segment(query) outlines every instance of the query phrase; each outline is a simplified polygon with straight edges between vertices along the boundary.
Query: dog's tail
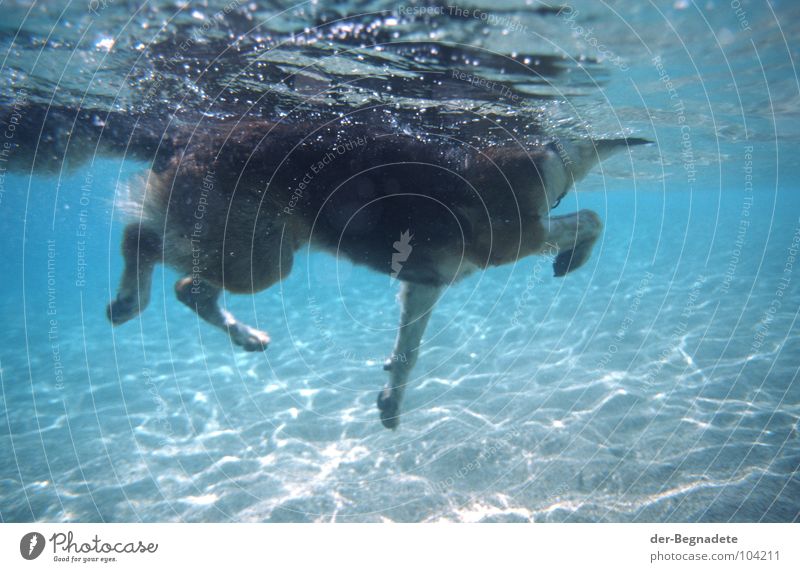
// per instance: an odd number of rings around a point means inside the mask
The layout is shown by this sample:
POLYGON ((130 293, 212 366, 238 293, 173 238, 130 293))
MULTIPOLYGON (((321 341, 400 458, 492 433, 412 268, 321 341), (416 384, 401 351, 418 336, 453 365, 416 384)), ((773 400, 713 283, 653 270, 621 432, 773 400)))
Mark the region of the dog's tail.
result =
POLYGON ((615 139, 608 139, 596 140, 592 142, 601 161, 617 152, 633 146, 644 145, 648 145, 653 143, 652 141, 642 138, 619 138, 615 139))
POLYGON ((651 142, 642 138, 617 138, 613 139, 581 139, 563 142, 561 148, 565 150, 562 156, 565 167, 571 174, 573 180, 577 181, 584 177, 595 165, 619 151, 626 149, 632 146, 650 144, 651 142))
POLYGON ((93 110, 64 108, 16 101, 11 104, 0 104, 0 158, 6 170, 34 174, 54 174, 67 170, 71 170, 99 156, 119 156, 152 163, 159 155, 168 156, 171 143, 149 119, 146 123, 140 121, 140 116, 119 112, 104 112, 93 110))

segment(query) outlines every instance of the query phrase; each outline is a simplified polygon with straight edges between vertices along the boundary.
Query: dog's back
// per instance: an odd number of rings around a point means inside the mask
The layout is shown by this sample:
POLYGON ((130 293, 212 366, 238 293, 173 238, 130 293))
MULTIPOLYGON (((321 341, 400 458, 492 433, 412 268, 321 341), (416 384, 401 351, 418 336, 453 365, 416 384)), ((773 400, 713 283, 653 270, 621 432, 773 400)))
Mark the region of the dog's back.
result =
POLYGON ((123 156, 152 163, 147 188, 137 192, 132 210, 142 227, 159 236, 159 259, 187 273, 201 271, 208 281, 236 292, 253 292, 265 288, 291 270, 292 253, 307 243, 406 281, 443 285, 475 269, 510 262, 540 250, 545 237, 541 222, 554 202, 546 183, 550 163, 563 163, 548 146, 527 147, 508 143, 479 145, 445 133, 378 120, 339 120, 324 124, 247 119, 222 121, 210 118, 172 123, 120 113, 104 113, 29 105, 18 113, 20 125, 13 166, 20 171, 54 172, 79 165, 99 154, 123 156), (407 236, 404 248, 413 250, 398 272, 396 242, 407 236), (278 275, 271 267, 281 265, 278 275))
POLYGON ((175 150, 172 136, 163 130, 165 123, 130 114, 89 109, 77 109, 22 101, 0 106, 0 123, 7 126, 6 132, 11 134, 4 143, 8 150, 5 156, 9 169, 20 173, 55 174, 74 169, 99 156, 117 156, 145 162, 161 168, 165 159, 172 156, 175 150))
POLYGON ((542 149, 526 150, 506 146, 478 149, 446 137, 392 131, 381 125, 349 125, 338 122, 325 126, 247 121, 197 129, 165 168, 157 172, 144 196, 143 209, 148 226, 165 230, 165 260, 186 270, 199 249, 204 253, 205 273, 211 281, 222 283, 224 273, 225 286, 237 291, 246 290, 240 283, 251 283, 255 291, 267 279, 258 268, 276 262, 263 254, 279 238, 284 258, 304 244, 341 254, 374 270, 398 275, 392 266, 395 244, 404 234, 410 236, 414 254, 403 265, 398 278, 415 282, 443 284, 468 270, 508 262, 535 251, 544 237, 535 229, 549 208, 541 173, 542 149))

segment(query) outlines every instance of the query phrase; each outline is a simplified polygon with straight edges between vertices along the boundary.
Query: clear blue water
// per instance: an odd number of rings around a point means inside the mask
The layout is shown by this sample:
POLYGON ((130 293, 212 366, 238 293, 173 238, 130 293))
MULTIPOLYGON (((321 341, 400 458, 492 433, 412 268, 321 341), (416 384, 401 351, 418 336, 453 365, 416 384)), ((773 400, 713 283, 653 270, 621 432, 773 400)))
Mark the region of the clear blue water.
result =
MULTIPOLYGON (((608 7, 576 2, 577 18, 625 62, 624 70, 608 57, 591 68, 596 87, 564 78, 550 83, 563 97, 541 103, 551 117, 578 131, 574 118, 591 123, 595 134, 625 130, 658 143, 611 159, 580 183, 555 212, 593 208, 607 225, 588 265, 563 279, 553 278, 549 260, 537 257, 475 275, 448 289, 432 317, 398 432, 384 430, 374 404, 386 376, 381 367, 396 334, 398 283, 321 253, 302 253, 284 283, 254 297, 226 295, 225 304, 244 321, 268 329, 274 342, 264 354, 243 352, 173 299, 174 271, 157 269, 151 305, 141 317, 113 330, 104 315, 123 265, 118 247, 124 222, 114 207, 117 187, 135 183, 143 164, 104 158, 57 175, 6 174, 0 208, 3 271, 0 344, 0 520, 9 521, 796 521, 800 516, 800 349, 797 342, 800 300, 800 263, 791 258, 800 241, 798 82, 795 73, 800 21, 791 2, 745 3, 750 33, 727 2, 665 2, 657 9, 620 1, 608 7), (690 131, 696 175, 688 178, 678 115, 651 54, 659 54, 682 102, 690 131), (752 193, 746 185, 747 149, 752 146, 752 193), (93 174, 88 204, 80 204, 87 173, 93 174)), ((68 28, 48 9, 34 10, 31 28, 22 21, 27 6, 18 3, 7 27, 23 29, 22 39, 2 36, 10 55, 15 42, 25 44, 4 65, 4 86, 17 74, 38 78, 25 52, 44 28, 70 39, 84 21, 74 15, 68 28)), ((551 53, 541 35, 449 20, 435 29, 440 41, 477 33, 481 49, 551 53)), ((520 19, 574 56, 597 57, 588 38, 561 16, 530 16, 518 5, 503 15, 520 19)), ((112 80, 120 70, 102 60, 102 26, 114 30, 113 4, 92 27, 82 66, 98 65, 112 80)), ((50 68, 69 67, 55 45, 41 56, 50 68)), ((293 13, 286 26, 309 15, 293 13)))

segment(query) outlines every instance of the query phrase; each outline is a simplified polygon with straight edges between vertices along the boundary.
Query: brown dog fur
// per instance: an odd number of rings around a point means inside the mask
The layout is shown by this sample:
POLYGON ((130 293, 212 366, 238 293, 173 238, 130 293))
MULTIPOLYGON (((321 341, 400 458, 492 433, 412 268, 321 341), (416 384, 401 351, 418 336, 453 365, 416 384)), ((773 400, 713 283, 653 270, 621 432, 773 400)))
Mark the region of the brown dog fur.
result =
MULTIPOLYGON (((161 134, 138 130, 122 120, 106 118, 101 123, 111 138, 90 130, 75 140, 71 155, 83 161, 92 149, 108 153, 131 153, 152 163, 151 173, 122 240, 125 267, 116 299, 108 307, 108 318, 116 325, 132 319, 148 306, 152 268, 158 263, 169 265, 185 275, 176 284, 177 297, 211 324, 228 332, 233 342, 247 350, 263 350, 269 343, 269 335, 241 323, 218 305, 219 292, 254 293, 270 287, 291 273, 294 253, 306 245, 336 253, 379 272, 392 273, 403 282, 401 325, 389 365, 390 383, 377 399, 383 424, 391 429, 398 426, 401 397, 418 354, 424 327, 442 288, 477 270, 508 263, 545 250, 557 252, 554 271, 560 277, 584 264, 603 226, 598 216, 589 210, 558 217, 547 216, 552 207, 599 159, 640 140, 562 141, 539 145, 471 145, 447 135, 404 131, 378 123, 372 125, 341 122, 320 125, 279 123, 256 120, 211 123, 161 134), (414 250, 399 268, 393 263, 398 237, 413 234, 414 250)), ((56 136, 50 136, 50 147, 37 140, 35 148, 43 148, 40 169, 53 169, 59 154, 68 154, 56 136)), ((57 114, 49 118, 50 132, 68 122, 57 114)), ((21 166, 34 168, 33 157, 23 147, 21 166)), ((97 120, 79 115, 71 118, 73 126, 97 120)))

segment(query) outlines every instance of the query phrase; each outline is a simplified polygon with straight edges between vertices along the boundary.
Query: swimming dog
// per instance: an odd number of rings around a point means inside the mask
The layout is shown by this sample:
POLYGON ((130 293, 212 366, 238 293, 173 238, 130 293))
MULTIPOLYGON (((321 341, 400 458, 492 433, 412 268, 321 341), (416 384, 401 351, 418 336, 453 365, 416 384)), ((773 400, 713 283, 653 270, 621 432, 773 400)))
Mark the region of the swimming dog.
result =
MULTIPOLYGON (((152 168, 121 239, 124 268, 116 298, 107 306, 107 318, 117 326, 137 316, 149 303, 153 268, 161 262, 183 273, 175 285, 176 297, 208 323, 227 333, 233 343, 248 351, 264 351, 271 341, 267 333, 243 323, 219 305, 221 291, 250 295, 275 285, 291 272, 295 252, 307 246, 344 256, 375 271, 389 274, 402 283, 400 322, 394 347, 385 367, 390 379, 376 400, 384 427, 397 429, 403 393, 418 357, 426 325, 442 289, 477 271, 547 251, 554 254, 554 276, 563 276, 583 266, 603 228, 600 217, 590 209, 560 216, 549 216, 550 210, 598 161, 629 145, 647 142, 640 139, 585 140, 553 140, 539 144, 474 145, 447 134, 397 128, 377 121, 335 121, 321 124, 272 122, 253 120, 204 122, 202 127, 161 133, 129 132, 104 119, 107 143, 73 148, 70 155, 84 158, 96 149, 107 152, 130 153, 152 162, 152 168)), ((58 162, 59 152, 46 153, 38 160, 58 162)), ((92 118, 77 118, 73 127, 92 118)))

